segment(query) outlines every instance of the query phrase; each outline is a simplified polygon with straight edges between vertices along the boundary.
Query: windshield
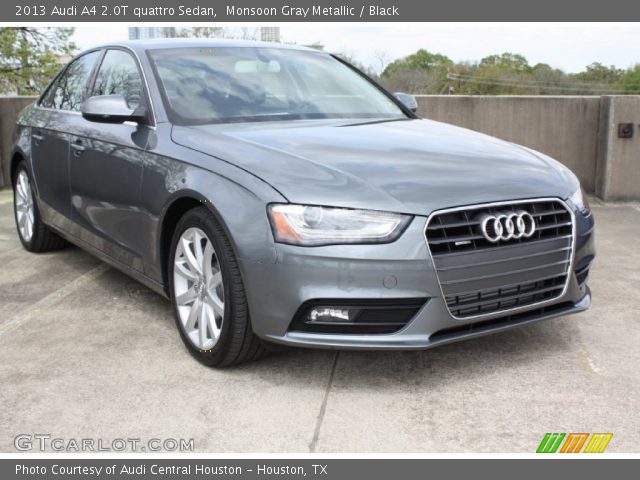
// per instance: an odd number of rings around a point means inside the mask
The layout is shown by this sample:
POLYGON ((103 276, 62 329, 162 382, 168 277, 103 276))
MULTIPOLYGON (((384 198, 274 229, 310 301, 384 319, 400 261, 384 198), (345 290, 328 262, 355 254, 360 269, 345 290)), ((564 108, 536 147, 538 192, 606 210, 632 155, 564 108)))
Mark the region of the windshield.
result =
POLYGON ((247 121, 341 118, 393 119, 407 117, 400 108, 374 85, 349 67, 325 53, 273 48, 223 47, 219 48, 187 48, 151 50, 149 55, 159 83, 170 120, 174 123, 185 125, 247 121))

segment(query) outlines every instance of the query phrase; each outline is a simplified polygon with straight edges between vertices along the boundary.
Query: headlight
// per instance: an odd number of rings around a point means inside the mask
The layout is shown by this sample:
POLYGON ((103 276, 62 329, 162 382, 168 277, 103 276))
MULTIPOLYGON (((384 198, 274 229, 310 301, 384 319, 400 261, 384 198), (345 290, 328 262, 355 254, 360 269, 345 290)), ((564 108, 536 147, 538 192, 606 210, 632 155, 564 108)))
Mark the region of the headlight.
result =
POLYGON ((590 208, 587 197, 582 187, 579 187, 569 198, 570 203, 580 212, 584 215, 588 215, 590 212, 590 208))
POLYGON ((336 244, 369 243, 387 243, 397 239, 411 220, 411 216, 368 210, 361 210, 287 204, 274 204, 268 206, 268 212, 274 236, 276 242, 304 246, 314 246, 336 244))

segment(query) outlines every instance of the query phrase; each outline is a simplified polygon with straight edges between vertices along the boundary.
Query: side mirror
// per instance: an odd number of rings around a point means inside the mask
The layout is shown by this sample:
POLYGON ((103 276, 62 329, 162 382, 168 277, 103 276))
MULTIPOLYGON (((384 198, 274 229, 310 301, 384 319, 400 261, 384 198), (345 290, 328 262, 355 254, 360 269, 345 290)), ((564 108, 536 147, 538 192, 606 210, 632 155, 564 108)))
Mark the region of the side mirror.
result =
POLYGON ((142 122, 145 118, 144 108, 131 109, 122 95, 104 95, 91 97, 85 100, 81 107, 81 111, 83 118, 93 122, 108 123, 121 123, 128 121, 142 122))
POLYGON ((418 103, 414 96, 409 94, 400 92, 396 92, 394 95, 403 105, 414 113, 416 113, 418 108, 418 103))

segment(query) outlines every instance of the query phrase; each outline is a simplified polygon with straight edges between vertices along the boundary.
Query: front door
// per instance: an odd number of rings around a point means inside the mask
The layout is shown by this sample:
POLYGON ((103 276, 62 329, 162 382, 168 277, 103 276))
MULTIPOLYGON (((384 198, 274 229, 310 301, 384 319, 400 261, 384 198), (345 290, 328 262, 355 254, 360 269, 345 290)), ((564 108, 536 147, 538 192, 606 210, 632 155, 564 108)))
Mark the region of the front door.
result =
MULTIPOLYGON (((131 122, 116 124, 91 122, 79 116, 75 123, 70 141, 70 151, 69 158, 72 218, 79 227, 81 238, 115 259, 139 271, 143 270, 142 257, 148 232, 144 231, 146 223, 141 208, 141 193, 143 164, 148 136, 152 131, 150 127, 131 122)), ((142 77, 137 62, 129 52, 119 49, 108 49, 99 67, 88 96, 109 95, 122 95, 132 110, 147 103, 142 77)))
POLYGON ((67 230, 71 215, 71 207, 69 181, 69 134, 75 122, 80 116, 80 106, 84 99, 89 79, 100 55, 100 51, 92 51, 74 60, 55 81, 37 106, 39 123, 31 129, 31 153, 33 173, 37 189, 40 208, 46 222, 67 230))

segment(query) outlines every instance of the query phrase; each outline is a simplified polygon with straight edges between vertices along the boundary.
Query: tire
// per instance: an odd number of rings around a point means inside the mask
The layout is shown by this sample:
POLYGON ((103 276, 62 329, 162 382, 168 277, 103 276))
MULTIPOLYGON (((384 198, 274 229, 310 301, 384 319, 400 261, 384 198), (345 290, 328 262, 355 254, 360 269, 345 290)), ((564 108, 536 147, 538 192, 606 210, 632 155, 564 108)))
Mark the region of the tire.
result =
POLYGON ((170 293, 176 324, 182 339, 189 352, 201 363, 210 367, 227 367, 254 360, 262 356, 266 351, 262 342, 252 331, 246 296, 241 275, 232 246, 221 224, 211 211, 203 206, 188 211, 179 221, 172 237, 168 270, 170 293))
POLYGON ((61 249, 68 245, 67 242, 55 233, 43 223, 37 204, 31 177, 24 161, 17 165, 13 184, 14 188, 13 192, 14 196, 14 216, 16 223, 17 232, 23 247, 27 250, 34 253, 41 253, 61 249))

